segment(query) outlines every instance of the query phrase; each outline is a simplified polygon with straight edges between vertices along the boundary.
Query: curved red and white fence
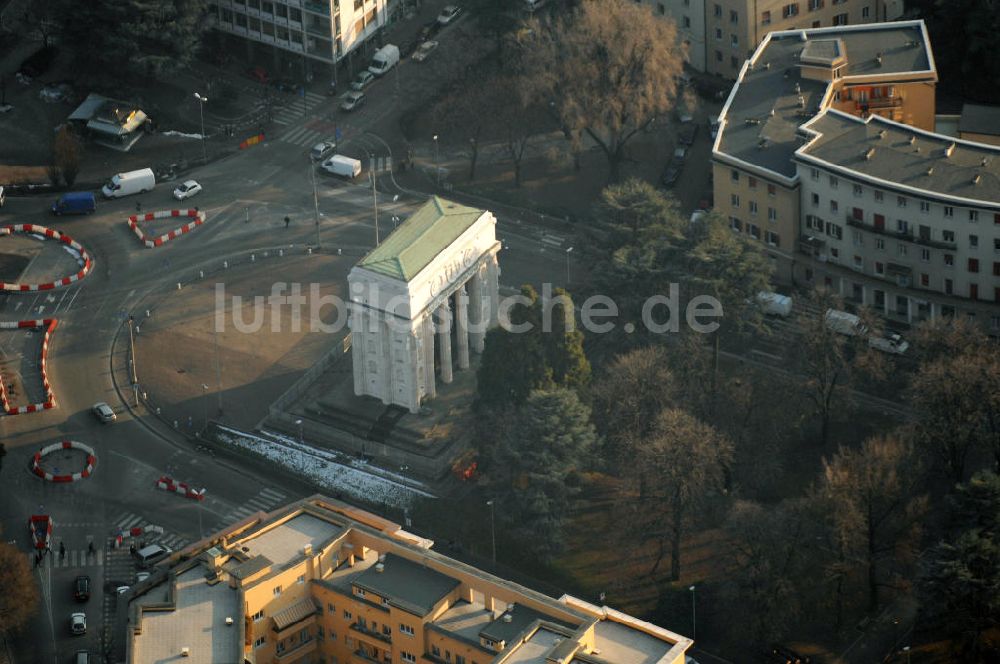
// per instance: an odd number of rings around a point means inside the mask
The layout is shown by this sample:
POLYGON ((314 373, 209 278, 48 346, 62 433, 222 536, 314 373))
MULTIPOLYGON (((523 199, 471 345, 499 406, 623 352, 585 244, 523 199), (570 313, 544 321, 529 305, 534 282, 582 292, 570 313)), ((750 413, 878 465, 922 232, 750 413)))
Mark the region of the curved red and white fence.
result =
POLYGON ((205 489, 195 489, 183 482, 177 482, 167 476, 161 476, 156 483, 157 488, 172 492, 178 493, 195 500, 204 501, 205 489))
POLYGON ((84 262, 83 267, 76 273, 52 282, 37 284, 27 284, 0 282, 0 290, 12 292, 29 292, 49 290, 69 285, 85 277, 93 267, 93 262, 88 253, 82 246, 67 235, 40 225, 30 224, 15 224, 0 227, 0 237, 17 232, 35 234, 58 241, 77 251, 84 262))
POLYGON ((0 322, 0 330, 7 329, 17 329, 46 327, 43 339, 39 364, 45 395, 45 401, 11 408, 6 391, 6 385, 0 376, 0 406, 6 414, 13 415, 37 412, 55 407, 55 398, 48 379, 46 369, 48 346, 51 334, 55 329, 58 323, 57 319, 41 319, 37 320, 31 320, 0 322))
POLYGON ((147 248, 157 247, 177 237, 190 232, 205 222, 205 213, 196 209, 170 210, 151 212, 140 215, 131 215, 128 219, 127 224, 147 248), (140 221, 149 221, 170 217, 189 217, 191 221, 178 228, 158 237, 150 237, 145 234, 139 225, 140 221))
POLYGON ((89 477, 92 473, 97 460, 93 448, 77 441, 68 440, 46 446, 34 454, 32 465, 32 473, 48 481, 56 483, 71 483, 89 477), (76 473, 55 475, 41 467, 41 462, 44 457, 52 453, 64 449, 77 449, 86 453, 86 467, 81 471, 76 473))

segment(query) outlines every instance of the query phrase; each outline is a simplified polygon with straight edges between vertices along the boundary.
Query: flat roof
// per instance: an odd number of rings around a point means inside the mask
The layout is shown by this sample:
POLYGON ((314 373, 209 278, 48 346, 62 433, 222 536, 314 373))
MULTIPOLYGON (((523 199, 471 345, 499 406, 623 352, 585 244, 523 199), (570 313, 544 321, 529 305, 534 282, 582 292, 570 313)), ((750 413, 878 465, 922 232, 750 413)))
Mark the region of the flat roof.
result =
POLYGON ((832 109, 819 115, 806 127, 819 135, 799 150, 799 155, 817 160, 836 169, 852 171, 866 178, 873 178, 884 182, 885 186, 914 188, 920 196, 933 195, 958 199, 956 203, 973 202, 994 207, 1000 206, 1000 147, 985 145, 927 132, 874 115, 864 119, 832 109))
POLYGON ((400 281, 409 282, 437 256, 475 223, 486 212, 434 196, 387 237, 382 243, 359 262, 358 266, 400 281))
POLYGON ((342 532, 343 528, 339 525, 316 517, 310 514, 302 513, 260 534, 249 534, 247 539, 241 542, 241 546, 247 549, 246 553, 251 557, 263 556, 277 566, 283 566, 302 554, 305 545, 312 545, 314 552, 321 545, 342 532))
MULTIPOLYGON (((174 596, 175 610, 154 610, 142 612, 141 632, 133 637, 133 661, 139 664, 156 664, 181 660, 181 647, 189 648, 189 657, 183 658, 184 664, 236 664, 243 661, 243 648, 238 627, 242 618, 238 592, 224 582, 209 585, 205 578, 205 570, 200 564, 177 576, 174 596), (227 617, 235 619, 232 627, 224 624, 227 617)), ((153 596, 152 601, 160 601, 159 597, 153 596)), ((142 597, 137 602, 144 603, 142 597)))
POLYGON ((422 566, 403 557, 390 553, 385 555, 379 572, 379 565, 373 565, 353 580, 353 584, 387 599, 391 604, 416 615, 423 616, 429 613, 439 601, 461 583, 457 580, 422 566))
POLYGON ((542 627, 533 633, 528 639, 514 647, 511 654, 504 660, 504 664, 546 664, 548 655, 559 643, 568 638, 564 635, 546 628, 542 627))
POLYGON ((442 630, 476 644, 480 644, 480 634, 485 627, 494 620, 494 613, 488 610, 480 603, 471 603, 460 599, 431 624, 442 630))
POLYGON ((523 633, 536 621, 545 621, 553 623, 562 624, 561 622, 546 614, 541 613, 523 605, 514 604, 510 606, 480 631, 482 636, 492 640, 505 642, 509 645, 519 636, 523 633))
POLYGON ((967 103, 963 105, 958 127, 958 131, 988 135, 1000 135, 1000 107, 972 104, 967 103))
POLYGON ((845 84, 850 84, 850 77, 925 72, 933 73, 933 60, 921 21, 902 22, 775 32, 771 32, 752 57, 753 66, 744 66, 721 116, 726 122, 718 137, 718 152, 790 179, 794 178, 796 171, 792 158, 801 141, 797 135, 798 127, 816 115, 829 87, 829 82, 802 78, 800 70, 802 51, 820 61, 846 55, 845 84), (881 56, 881 64, 876 64, 876 56, 881 56))
POLYGON ((610 664, 654 664, 670 651, 673 645, 646 633, 623 624, 609 620, 604 620, 595 625, 595 648, 600 651, 599 657, 610 664))

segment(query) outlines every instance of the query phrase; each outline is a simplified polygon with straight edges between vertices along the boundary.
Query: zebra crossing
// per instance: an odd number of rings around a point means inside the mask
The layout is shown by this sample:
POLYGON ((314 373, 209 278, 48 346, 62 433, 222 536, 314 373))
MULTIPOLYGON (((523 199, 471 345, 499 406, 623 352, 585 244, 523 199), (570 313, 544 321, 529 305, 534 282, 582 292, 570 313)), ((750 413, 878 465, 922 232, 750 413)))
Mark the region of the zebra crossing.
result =
POLYGON ((225 518, 226 525, 242 520, 259 511, 270 511, 280 504, 286 502, 287 495, 281 492, 268 488, 264 488, 257 493, 254 497, 247 500, 243 505, 229 513, 225 518))
POLYGON ((314 119, 289 130, 279 137, 280 141, 303 147, 310 147, 325 140, 334 140, 338 129, 337 124, 321 119, 314 119))
MULTIPOLYGON (((58 548, 54 548, 43 556, 40 567, 57 568, 73 568, 100 567, 104 564, 105 553, 99 547, 91 554, 88 549, 65 549, 65 556, 60 556, 58 548)), ((25 554, 29 567, 34 567, 37 553, 33 551, 25 554)))
POLYGON ((275 124, 282 125, 290 125, 300 120, 312 109, 327 99, 323 95, 311 92, 306 92, 304 103, 301 96, 297 95, 288 98, 288 103, 274 112, 272 119, 275 124))
MULTIPOLYGON (((175 534, 158 532, 159 533, 145 533, 139 537, 148 543, 158 543, 166 546, 177 552, 188 544, 191 540, 175 534)), ((142 517, 131 512, 124 512, 115 523, 114 528, 116 532, 120 531, 126 534, 133 528, 141 528, 146 529, 153 525, 142 517)))

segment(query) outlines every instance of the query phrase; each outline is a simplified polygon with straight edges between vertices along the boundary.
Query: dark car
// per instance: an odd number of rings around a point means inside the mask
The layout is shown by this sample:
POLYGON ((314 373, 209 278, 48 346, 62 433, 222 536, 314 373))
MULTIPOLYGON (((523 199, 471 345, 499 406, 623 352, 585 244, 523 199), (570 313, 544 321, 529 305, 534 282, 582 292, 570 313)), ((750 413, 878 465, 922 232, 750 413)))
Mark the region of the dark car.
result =
POLYGON ((692 122, 693 123, 687 123, 681 126, 678 133, 678 139, 681 144, 689 146, 693 144, 697 135, 698 125, 692 122))
POLYGON ((294 93, 298 87, 294 81, 286 78, 282 78, 272 82, 273 87, 280 92, 285 93, 294 93))
POLYGON ((85 575, 81 575, 76 577, 74 584, 74 599, 79 602, 85 602, 89 600, 91 583, 90 577, 85 575))
POLYGON ((679 177, 684 165, 686 154, 686 148, 679 147, 675 150, 672 158, 665 169, 661 179, 662 184, 667 187, 673 186, 679 177))
POLYGON ((417 40, 418 44, 423 42, 429 39, 439 31, 442 26, 435 17, 435 19, 426 24, 422 27, 417 40))

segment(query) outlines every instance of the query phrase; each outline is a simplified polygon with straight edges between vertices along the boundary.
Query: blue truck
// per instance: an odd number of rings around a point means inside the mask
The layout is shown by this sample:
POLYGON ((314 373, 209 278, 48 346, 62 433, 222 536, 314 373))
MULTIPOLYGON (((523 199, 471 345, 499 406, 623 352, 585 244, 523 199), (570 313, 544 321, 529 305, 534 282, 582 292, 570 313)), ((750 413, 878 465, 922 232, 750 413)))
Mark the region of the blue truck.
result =
POLYGON ((90 192, 68 192, 55 201, 52 206, 51 210, 55 215, 72 214, 90 214, 94 212, 96 208, 96 203, 94 195, 90 192))

